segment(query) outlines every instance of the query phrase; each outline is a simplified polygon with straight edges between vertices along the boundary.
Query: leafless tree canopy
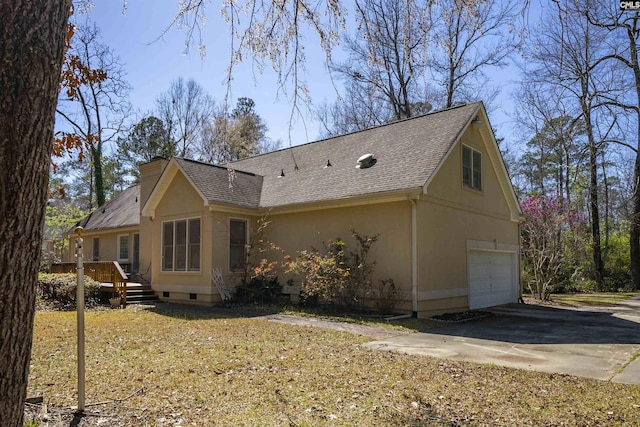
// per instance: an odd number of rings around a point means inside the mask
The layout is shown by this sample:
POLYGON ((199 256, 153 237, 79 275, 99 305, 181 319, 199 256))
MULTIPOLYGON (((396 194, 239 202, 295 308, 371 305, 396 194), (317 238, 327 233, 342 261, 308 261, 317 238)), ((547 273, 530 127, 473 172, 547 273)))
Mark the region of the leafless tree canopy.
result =
POLYGON ((177 146, 177 154, 182 157, 194 157, 202 145, 202 135, 205 128, 213 119, 215 104, 211 97, 199 83, 192 79, 186 81, 181 77, 171 83, 170 89, 158 96, 156 102, 157 114, 166 127, 168 133, 177 146))
MULTIPOLYGON (((72 90, 61 90, 56 111, 59 118, 79 136, 90 153, 90 159, 94 169, 90 175, 90 207, 105 204, 105 190, 103 181, 102 160, 104 145, 113 140, 124 130, 126 120, 131 111, 129 96, 131 88, 125 79, 125 74, 123 66, 111 48, 102 43, 99 30, 94 23, 87 21, 84 25, 78 26, 73 39, 72 54, 76 55, 81 64, 80 68, 86 72, 73 71, 74 77, 81 83, 72 90), (102 77, 93 78, 94 74, 102 77)), ((71 65, 66 63, 66 68, 71 65)))

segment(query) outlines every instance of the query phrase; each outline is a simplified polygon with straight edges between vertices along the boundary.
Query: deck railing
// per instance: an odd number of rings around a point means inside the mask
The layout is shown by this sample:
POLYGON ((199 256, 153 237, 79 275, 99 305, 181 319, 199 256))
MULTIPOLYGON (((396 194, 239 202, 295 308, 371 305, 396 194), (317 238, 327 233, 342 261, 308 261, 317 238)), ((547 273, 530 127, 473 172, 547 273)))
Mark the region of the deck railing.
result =
MULTIPOLYGON (((92 262, 83 262, 84 274, 99 282, 106 283, 112 283, 115 295, 121 297, 121 305, 126 307, 126 302, 127 276, 123 269, 117 261, 96 261, 92 262)), ((76 273, 77 265, 75 262, 70 262, 66 263, 57 263, 51 265, 51 273, 76 273)))

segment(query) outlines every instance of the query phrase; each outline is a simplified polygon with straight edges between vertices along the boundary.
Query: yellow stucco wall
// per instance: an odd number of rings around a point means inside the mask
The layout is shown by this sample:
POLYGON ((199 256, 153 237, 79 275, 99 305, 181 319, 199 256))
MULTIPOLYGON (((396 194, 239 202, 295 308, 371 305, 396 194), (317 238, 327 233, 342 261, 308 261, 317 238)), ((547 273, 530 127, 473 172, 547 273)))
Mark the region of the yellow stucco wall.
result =
POLYGON ((212 232, 212 224, 209 218, 209 211, 201 197, 181 172, 178 172, 165 193, 155 210, 155 216, 145 224, 145 230, 149 229, 150 237, 144 235, 144 239, 151 239, 145 243, 151 247, 151 277, 154 290, 161 295, 165 292, 174 292, 204 294, 211 294, 211 287, 210 274, 212 254, 211 250, 212 232), (201 222, 200 265, 200 272, 170 272, 162 271, 162 224, 166 221, 180 220, 194 218, 200 218, 201 222))
POLYGON ((427 195, 421 197, 417 205, 418 212, 418 310, 420 315, 425 316, 450 310, 463 310, 468 308, 467 252, 466 245, 468 240, 492 242, 498 244, 519 245, 519 228, 517 222, 512 221, 508 203, 499 185, 498 178, 492 165, 486 148, 477 132, 470 128, 454 148, 427 189, 427 195), (482 192, 466 188, 462 183, 462 143, 482 153, 482 192))
MULTIPOLYGON (((139 232, 138 227, 128 227, 122 229, 98 231, 83 233, 83 256, 85 261, 93 261, 93 253, 94 237, 99 238, 99 257, 98 261, 118 261, 118 236, 123 235, 129 236, 129 256, 126 262, 131 263, 133 254, 133 234, 139 232)), ((66 261, 71 262, 75 262, 75 249, 76 239, 75 234, 69 235, 69 250, 66 261)))
MULTIPOLYGON (((376 287, 381 279, 393 279, 399 291, 399 297, 405 300, 401 307, 405 309, 410 309, 411 273, 411 203, 407 200, 397 202, 372 204, 350 207, 345 207, 275 215, 268 216, 270 223, 267 230, 269 240, 276 243, 291 257, 295 258, 297 251, 309 250, 312 246, 319 250, 324 250, 323 242, 340 238, 345 241, 347 250, 356 250, 356 240, 351 236, 350 227, 354 228, 361 236, 380 234, 377 242, 373 245, 369 254, 369 261, 374 262, 373 282, 376 287)), ((290 276, 281 273, 280 280, 284 284, 290 276)), ((295 278, 295 285, 299 285, 299 280, 295 278)))

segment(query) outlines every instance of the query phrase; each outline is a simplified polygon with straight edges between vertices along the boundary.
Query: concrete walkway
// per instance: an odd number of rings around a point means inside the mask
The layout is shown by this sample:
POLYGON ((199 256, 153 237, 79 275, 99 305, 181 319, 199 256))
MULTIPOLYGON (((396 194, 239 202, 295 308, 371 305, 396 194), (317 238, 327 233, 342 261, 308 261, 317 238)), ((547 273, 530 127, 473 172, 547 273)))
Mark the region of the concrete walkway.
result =
POLYGON ((611 307, 582 308, 574 309, 516 304, 502 306, 489 310, 495 315, 486 319, 444 326, 429 333, 417 333, 395 336, 374 341, 365 344, 368 348, 480 363, 491 363, 502 366, 554 373, 562 373, 620 383, 640 384, 640 296, 611 307))

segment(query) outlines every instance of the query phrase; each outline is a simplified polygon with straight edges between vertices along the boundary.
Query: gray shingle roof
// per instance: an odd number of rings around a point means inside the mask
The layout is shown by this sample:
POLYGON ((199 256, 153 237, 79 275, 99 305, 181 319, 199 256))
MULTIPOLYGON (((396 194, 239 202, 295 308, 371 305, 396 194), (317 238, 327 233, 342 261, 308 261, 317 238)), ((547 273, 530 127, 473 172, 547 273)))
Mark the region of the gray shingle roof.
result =
POLYGON ((255 208, 259 207, 260 198, 260 194, 262 186, 263 178, 252 173, 248 173, 237 171, 230 177, 229 170, 225 167, 217 166, 182 158, 174 158, 188 177, 210 203, 218 203, 229 204, 238 206, 255 208), (230 186, 230 179, 234 180, 230 186))
MULTIPOLYGON (((457 140, 465 125, 471 121, 482 107, 482 103, 474 103, 370 129, 302 145, 234 162, 233 186, 229 185, 229 173, 228 168, 181 158, 173 158, 209 203, 219 203, 251 208, 266 208, 333 200, 398 191, 419 189, 427 183, 448 151, 457 140), (378 162, 368 169, 356 169, 356 160, 366 153, 374 154, 378 162), (283 169, 285 176, 279 177, 283 169), (328 160, 332 165, 326 168, 328 160)), ((139 225, 139 187, 133 186, 83 220, 81 224, 87 231, 139 225)))
POLYGON ((265 208, 321 201, 346 199, 352 197, 395 191, 417 189, 425 185, 450 148, 457 140, 464 126, 475 117, 481 107, 482 103, 474 103, 370 129, 249 158, 231 163, 233 168, 251 172, 264 177, 259 206, 265 208), (372 168, 356 169, 356 162, 359 157, 372 152, 378 161, 372 168), (286 177, 278 178, 283 169, 286 177), (332 167, 325 167, 328 160, 332 167))
POLYGON ((81 225, 87 231, 126 227, 129 226, 136 226, 140 224, 140 186, 136 185, 125 190, 113 199, 97 209, 89 215, 81 220, 78 225, 81 225))

